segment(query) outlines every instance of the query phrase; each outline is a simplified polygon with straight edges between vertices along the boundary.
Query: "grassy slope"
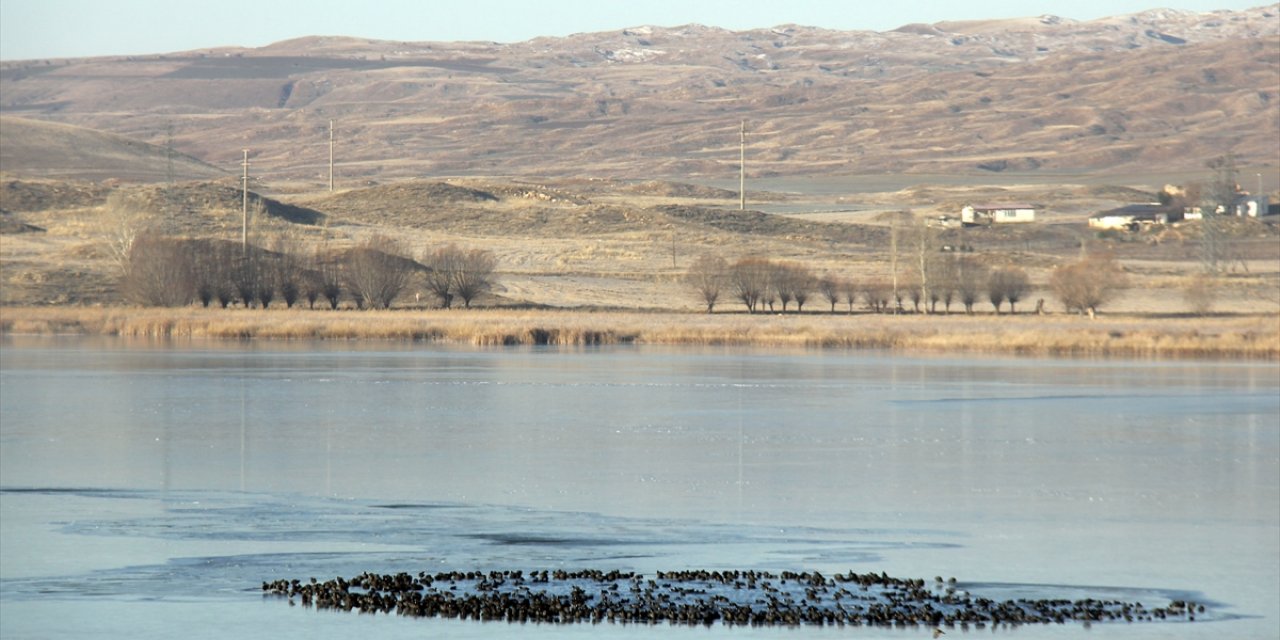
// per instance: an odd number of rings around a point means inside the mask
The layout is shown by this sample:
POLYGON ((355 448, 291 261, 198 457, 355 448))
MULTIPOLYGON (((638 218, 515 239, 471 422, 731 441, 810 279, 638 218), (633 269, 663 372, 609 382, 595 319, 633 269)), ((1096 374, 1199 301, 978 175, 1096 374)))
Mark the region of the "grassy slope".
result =
POLYGON ((171 173, 177 180, 212 179, 227 176, 228 172, 189 156, 127 137, 87 128, 10 116, 0 116, 0 172, 37 176, 101 180, 108 179, 131 181, 166 181, 171 173))

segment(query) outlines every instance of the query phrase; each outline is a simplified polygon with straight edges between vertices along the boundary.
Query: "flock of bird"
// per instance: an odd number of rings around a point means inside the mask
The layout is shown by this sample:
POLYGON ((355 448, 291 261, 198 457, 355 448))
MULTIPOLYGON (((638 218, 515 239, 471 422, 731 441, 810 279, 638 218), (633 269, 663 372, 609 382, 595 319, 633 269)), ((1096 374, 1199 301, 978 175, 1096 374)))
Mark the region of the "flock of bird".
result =
POLYGON ((652 579, 630 571, 511 571, 372 574, 322 581, 279 580, 261 583, 264 595, 279 596, 314 608, 403 615, 528 623, 619 623, 703 625, 715 624, 765 626, 836 625, 892 627, 932 626, 937 638, 943 628, 976 629, 1073 622, 1088 624, 1099 622, 1192 621, 1206 613, 1204 605, 1178 600, 1165 606, 1147 607, 1140 603, 1109 600, 1023 599, 999 601, 977 597, 958 587, 955 579, 898 579, 883 573, 823 575, 817 572, 701 571, 658 572, 652 579))

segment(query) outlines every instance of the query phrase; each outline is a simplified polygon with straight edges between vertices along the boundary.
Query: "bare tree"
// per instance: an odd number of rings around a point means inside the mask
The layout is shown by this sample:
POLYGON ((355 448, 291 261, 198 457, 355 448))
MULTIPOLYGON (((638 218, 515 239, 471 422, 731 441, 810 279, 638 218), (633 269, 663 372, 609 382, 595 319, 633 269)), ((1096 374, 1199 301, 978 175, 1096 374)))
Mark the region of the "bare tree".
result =
POLYGON ((241 255, 241 247, 225 242, 213 242, 210 251, 212 267, 213 294, 221 308, 225 309, 236 300, 236 288, 233 281, 233 271, 238 260, 241 255))
POLYGON ((307 300, 309 308, 313 308, 317 300, 323 298, 330 303, 331 309, 336 309, 341 290, 341 275, 340 268, 331 255, 322 251, 320 247, 313 247, 307 256, 301 261, 300 268, 303 274, 301 279, 302 295, 307 300))
POLYGON ((1075 263, 1058 267, 1052 274, 1050 280, 1050 289, 1062 301, 1068 312, 1075 311, 1094 317, 1098 308, 1115 298, 1127 283, 1127 278, 1121 268, 1109 255, 1094 255, 1075 263))
POLYGON ((238 259, 241 253, 239 246, 233 246, 228 242, 216 240, 189 240, 184 243, 189 253, 188 258, 190 264, 195 299, 207 308, 215 300, 223 309, 235 300, 235 292, 230 271, 238 259))
POLYGON ((770 264, 770 290, 773 295, 767 296, 772 312, 772 300, 777 298, 784 314, 793 297, 793 288, 789 281, 791 277, 791 268, 789 264, 776 262, 770 264))
POLYGON ((691 286, 706 306, 706 313, 712 313, 715 305, 726 285, 729 268, 727 261, 718 255, 708 254, 702 254, 691 265, 685 277, 685 281, 691 286))
POLYGON ((1003 271, 1000 269, 996 269, 990 272, 987 282, 987 290, 988 298, 992 304, 998 316, 1001 312, 1001 307, 1006 298, 1006 292, 1003 283, 1003 271))
POLYGON ((301 281, 301 295, 307 302, 309 309, 314 309, 314 305, 321 295, 320 279, 318 273, 312 265, 304 270, 301 281))
POLYGON ((254 273, 257 279, 254 290, 258 301, 263 309, 267 309, 274 299, 278 286, 278 276, 280 272, 279 263, 275 256, 268 255, 261 251, 251 252, 250 259, 257 263, 254 269, 254 273))
POLYGON ((953 255, 944 255, 936 261, 933 278, 934 283, 930 289, 932 311, 936 313, 936 303, 940 301, 944 304, 944 312, 949 314, 950 308, 956 297, 958 284, 957 280, 958 266, 958 259, 953 255))
POLYGON ((838 279, 830 275, 826 275, 819 278, 816 282, 816 288, 820 295, 830 303, 830 312, 835 313, 835 308, 840 299, 843 288, 843 283, 838 279))
POLYGON ((286 308, 292 308, 299 298, 301 294, 301 279, 302 275, 295 269, 287 269, 279 272, 279 288, 282 300, 286 303, 286 308))
POLYGON ((388 308, 406 286, 417 264, 408 258, 399 243, 389 237, 376 236, 353 248, 349 253, 345 262, 345 282, 360 309, 366 304, 373 308, 388 308))
POLYGON ((891 283, 879 280, 868 280, 861 283, 862 295, 864 302, 873 312, 882 313, 888 310, 890 302, 893 297, 893 287, 891 283))
POLYGON ((328 303, 331 310, 336 310, 339 304, 343 286, 343 271, 341 265, 331 256, 317 263, 316 278, 320 293, 328 303))
POLYGON ((471 301, 480 294, 490 289, 493 282, 493 275, 497 262, 492 252, 478 249, 464 250, 452 244, 426 254, 422 260, 425 271, 424 279, 427 290, 438 298, 443 308, 450 308, 455 297, 462 299, 465 307, 469 308, 471 301))
POLYGON ((129 201, 125 194, 116 190, 109 195, 98 223, 101 233, 105 237, 107 251, 113 261, 117 266, 121 275, 126 275, 132 246, 140 235, 149 234, 154 222, 151 213, 129 201))
POLYGON ((915 244, 915 288, 919 290, 912 295, 912 301, 919 313, 919 302, 924 301, 926 305, 926 311, 930 311, 928 305, 937 298, 931 293, 935 283, 934 274, 938 260, 935 254, 938 243, 938 230, 929 225, 927 218, 922 217, 914 220, 913 232, 915 244))
POLYGON ((920 313, 920 305, 923 300, 927 304, 923 297, 927 289, 919 284, 919 274, 912 273, 904 278, 902 282, 902 289, 907 299, 911 301, 913 309, 913 313, 920 313))
POLYGON ((861 287, 859 283, 852 279, 846 279, 841 282, 841 293, 848 306, 848 312, 852 315, 854 306, 859 295, 861 287))
POLYGON ((469 308, 472 301, 480 294, 491 289, 497 264, 497 260, 494 254, 490 251, 479 249, 471 249, 462 254, 458 270, 455 276, 455 288, 457 292, 457 296, 463 300, 465 308, 469 308))
POLYGON ((456 245, 450 245, 437 249, 425 255, 422 261, 426 269, 424 277, 427 290, 439 300, 442 308, 447 309, 451 308, 453 299, 456 293, 456 273, 461 268, 462 252, 456 245))
POLYGON ((127 254, 121 288, 127 298, 135 303, 147 306, 175 307, 190 304, 195 294, 195 288, 190 248, 182 241, 144 232, 134 237, 127 254))
POLYGON ((220 265, 216 261, 213 242, 205 242, 193 241, 190 245, 190 256, 195 299, 200 302, 202 306, 207 308, 216 296, 217 282, 221 275, 220 265))
POLYGON ((761 291, 760 301, 758 306, 762 311, 766 306, 771 313, 775 311, 775 305, 778 301, 777 293, 772 285, 772 271, 768 271, 765 276, 765 286, 761 291))
POLYGON ((230 272, 233 287, 246 309, 252 307, 257 298, 257 292, 259 284, 259 271, 260 263, 255 254, 255 248, 251 245, 236 257, 235 263, 230 272))
POLYGON ((799 265, 792 265, 788 277, 788 284, 791 289, 791 296, 796 303, 797 314, 803 311, 803 306, 812 295, 816 286, 816 280, 811 270, 799 265))
POLYGON ((956 264, 956 292, 960 301, 964 306, 967 314, 972 314, 974 305, 985 288, 987 281, 988 267, 973 258, 960 258, 956 264))
POLYGON ((728 285, 735 298, 741 301, 747 308, 750 313, 754 313, 770 290, 770 279, 771 265, 767 259, 752 257, 747 257, 737 260, 729 269, 728 285))
POLYGON ((802 310, 803 303, 811 296, 813 276, 806 268, 794 263, 771 263, 769 273, 770 288, 782 307, 782 312, 786 312, 788 304, 794 300, 797 304, 797 311, 802 310))
POLYGON ((1030 281, 1025 271, 1020 268, 1011 266, 997 269, 991 272, 988 282, 989 298, 996 308, 997 315, 1000 311, 1000 303, 1006 300, 1010 303, 1010 313, 1016 313, 1016 305, 1028 292, 1030 288, 1030 281))
POLYGON ((283 232, 274 234, 269 245, 272 252, 273 279, 282 299, 288 308, 292 308, 301 294, 303 286, 304 272, 302 262, 299 258, 298 243, 292 234, 283 232))

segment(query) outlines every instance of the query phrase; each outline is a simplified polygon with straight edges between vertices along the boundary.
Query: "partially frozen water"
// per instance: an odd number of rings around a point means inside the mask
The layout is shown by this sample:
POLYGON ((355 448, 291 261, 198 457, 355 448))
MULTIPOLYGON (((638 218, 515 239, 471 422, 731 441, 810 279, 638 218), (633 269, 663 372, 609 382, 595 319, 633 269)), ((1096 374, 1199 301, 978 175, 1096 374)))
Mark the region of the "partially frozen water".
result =
MULTIPOLYGON (((957 577, 961 588, 993 598, 1102 597, 1159 605, 1178 598, 1208 604, 1211 614, 1195 623, 1093 626, 1090 635, 1125 637, 1275 637, 1280 631, 1280 371, 1274 363, 1164 362, 899 357, 831 352, 636 348, 471 350, 418 345, 181 342, 7 338, 0 353, 0 637, 335 637, 652 636, 654 629, 615 625, 562 627, 398 618, 310 610, 260 595, 263 580, 402 572, 613 569, 643 573, 692 569, 886 573, 903 578, 957 577)), ((834 635, 835 630, 661 627, 664 634, 756 636, 834 635)), ((1022 637, 1079 636, 1080 625, 1019 628, 1022 637)), ((859 637, 918 635, 909 631, 862 628, 859 637)))

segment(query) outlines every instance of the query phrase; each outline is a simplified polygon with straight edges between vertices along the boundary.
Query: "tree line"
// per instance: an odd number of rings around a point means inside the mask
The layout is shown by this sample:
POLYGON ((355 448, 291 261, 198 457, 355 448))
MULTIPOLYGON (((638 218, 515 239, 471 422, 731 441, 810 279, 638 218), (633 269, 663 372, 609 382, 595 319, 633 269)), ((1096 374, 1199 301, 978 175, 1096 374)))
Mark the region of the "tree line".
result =
MULTIPOLYGON (((849 314, 859 305, 872 312, 951 313, 953 306, 973 315, 976 306, 989 303, 996 313, 1014 313, 1031 291, 1031 281, 1025 270, 1014 265, 991 266, 977 257, 931 251, 905 269, 886 278, 850 279, 818 274, 798 263, 750 256, 732 262, 711 253, 696 258, 684 277, 710 314, 718 304, 729 301, 743 304, 748 313, 801 311, 809 301, 820 297, 834 314, 838 305, 846 305, 849 314)), ((1094 256, 1053 270, 1048 287, 1069 311, 1092 314, 1116 295, 1126 285, 1122 269, 1108 256, 1094 256)))
POLYGON ((400 242, 385 236, 375 236, 346 249, 302 248, 296 243, 280 236, 263 246, 212 239, 178 238, 144 232, 130 236, 119 254, 122 294, 131 302, 145 306, 185 306, 190 304, 270 308, 273 303, 290 308, 300 304, 337 309, 345 300, 358 309, 386 309, 409 288, 419 284, 446 309, 459 301, 466 307, 494 284, 496 260, 492 252, 449 245, 435 249, 415 260, 400 242))

